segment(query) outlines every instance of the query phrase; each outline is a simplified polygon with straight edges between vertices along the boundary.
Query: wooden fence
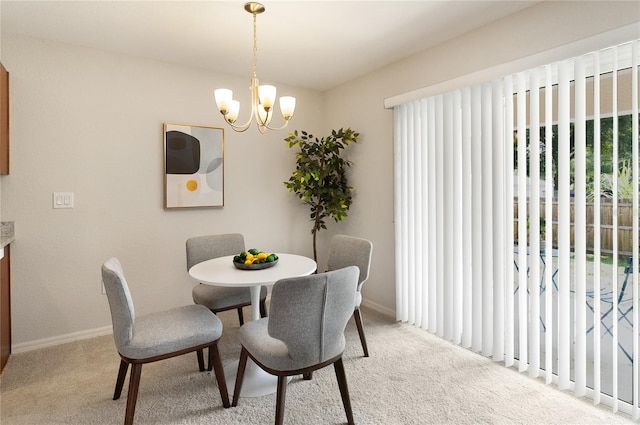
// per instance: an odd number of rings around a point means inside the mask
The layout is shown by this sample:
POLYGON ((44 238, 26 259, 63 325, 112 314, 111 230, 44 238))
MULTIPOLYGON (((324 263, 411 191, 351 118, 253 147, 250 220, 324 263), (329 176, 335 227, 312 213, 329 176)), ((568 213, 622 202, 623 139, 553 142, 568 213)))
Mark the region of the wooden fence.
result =
MULTIPOLYGON (((633 214, 632 203, 618 203, 618 252, 622 255, 631 255, 633 246, 632 229, 633 214)), ((601 226, 600 224, 601 250, 602 253, 613 253, 613 205, 609 202, 601 202, 600 213, 601 226)), ((587 236, 587 251, 593 252, 593 243, 595 227, 593 223, 594 221, 594 204, 589 202, 586 206, 587 236)), ((557 202, 553 202, 553 214, 552 218, 553 234, 553 245, 557 248, 557 213, 558 207, 557 202)), ((575 208, 572 201, 570 208, 571 214, 570 242, 572 249, 574 246, 574 212, 575 208)), ((516 241, 518 237, 518 227, 517 223, 518 211, 518 201, 514 201, 514 237, 516 241)), ((540 214, 546 221, 545 212, 545 204, 541 199, 540 206, 540 214)), ((635 242, 640 248, 640 240, 635 242)), ((527 208, 529 211, 529 203, 527 203, 527 208)))

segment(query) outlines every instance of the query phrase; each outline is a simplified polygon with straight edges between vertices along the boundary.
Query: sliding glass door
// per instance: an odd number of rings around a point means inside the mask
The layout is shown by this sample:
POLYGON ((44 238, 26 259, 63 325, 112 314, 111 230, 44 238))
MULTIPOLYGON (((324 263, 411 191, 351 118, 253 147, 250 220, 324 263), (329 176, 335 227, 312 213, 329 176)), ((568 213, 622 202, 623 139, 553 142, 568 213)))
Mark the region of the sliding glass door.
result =
POLYGON ((638 84, 640 41, 626 44, 395 107, 395 182, 397 319, 414 324, 456 343, 566 389, 623 410, 639 419, 640 334, 638 270, 639 254, 638 84))

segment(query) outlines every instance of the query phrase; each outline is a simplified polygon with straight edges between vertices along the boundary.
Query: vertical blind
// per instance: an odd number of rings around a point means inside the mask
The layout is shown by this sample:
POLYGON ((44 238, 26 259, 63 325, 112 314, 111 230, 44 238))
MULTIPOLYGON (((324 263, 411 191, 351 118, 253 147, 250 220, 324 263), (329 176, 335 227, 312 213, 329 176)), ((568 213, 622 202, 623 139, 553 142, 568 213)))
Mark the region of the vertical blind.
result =
POLYGON ((471 350, 568 390, 640 419, 640 338, 639 238, 638 83, 640 40, 424 99, 394 107, 396 302, 397 319, 417 326, 471 350), (622 225, 619 218, 624 206, 629 221, 622 225), (602 234, 612 241, 605 248, 602 234))

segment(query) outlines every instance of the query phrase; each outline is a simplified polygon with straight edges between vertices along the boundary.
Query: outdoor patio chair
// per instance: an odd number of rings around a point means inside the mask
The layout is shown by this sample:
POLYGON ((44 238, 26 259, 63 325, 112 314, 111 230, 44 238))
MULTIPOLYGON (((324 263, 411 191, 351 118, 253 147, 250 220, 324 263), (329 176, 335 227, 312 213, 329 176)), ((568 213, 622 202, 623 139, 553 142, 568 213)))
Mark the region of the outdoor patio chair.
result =
MULTIPOLYGON (((627 264, 624 270, 625 277, 617 296, 618 322, 625 320, 629 325, 634 326, 629 316, 633 309, 632 298, 632 294, 627 294, 627 289, 632 273, 632 257, 629 257, 627 264)), ((611 289, 602 289, 600 296, 600 301, 609 304, 608 310, 601 314, 600 321, 603 328, 609 335, 613 336, 612 326, 608 325, 604 321, 614 311, 614 301, 615 295, 611 289)), ((587 305, 590 310, 594 312, 593 302, 595 301, 595 296, 594 291, 587 291, 587 305)), ((618 345, 629 361, 632 361, 632 355, 628 352, 619 341, 618 345)), ((593 331, 594 324, 587 330, 587 334, 593 331)))

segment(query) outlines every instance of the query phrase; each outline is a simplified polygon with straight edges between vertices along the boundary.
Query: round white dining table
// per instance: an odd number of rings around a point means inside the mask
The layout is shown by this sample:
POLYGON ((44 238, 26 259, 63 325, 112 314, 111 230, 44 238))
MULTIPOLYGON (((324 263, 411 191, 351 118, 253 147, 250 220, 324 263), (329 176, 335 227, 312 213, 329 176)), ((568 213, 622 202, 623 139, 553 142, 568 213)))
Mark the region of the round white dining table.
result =
MULTIPOLYGON (((252 320, 260 320, 259 302, 261 286, 270 286, 280 279, 310 275, 316 271, 317 265, 315 261, 307 257, 291 254, 278 254, 278 263, 273 267, 257 270, 244 270, 236 268, 233 264, 233 256, 226 256, 204 261, 195 265, 189 269, 189 276, 198 282, 217 286, 234 287, 249 287, 251 291, 252 320)), ((266 373, 249 358, 246 366, 241 393, 241 397, 256 397, 276 392, 277 386, 277 377, 266 373)), ((224 366, 226 380, 229 393, 233 393, 237 370, 238 360, 224 366)))

